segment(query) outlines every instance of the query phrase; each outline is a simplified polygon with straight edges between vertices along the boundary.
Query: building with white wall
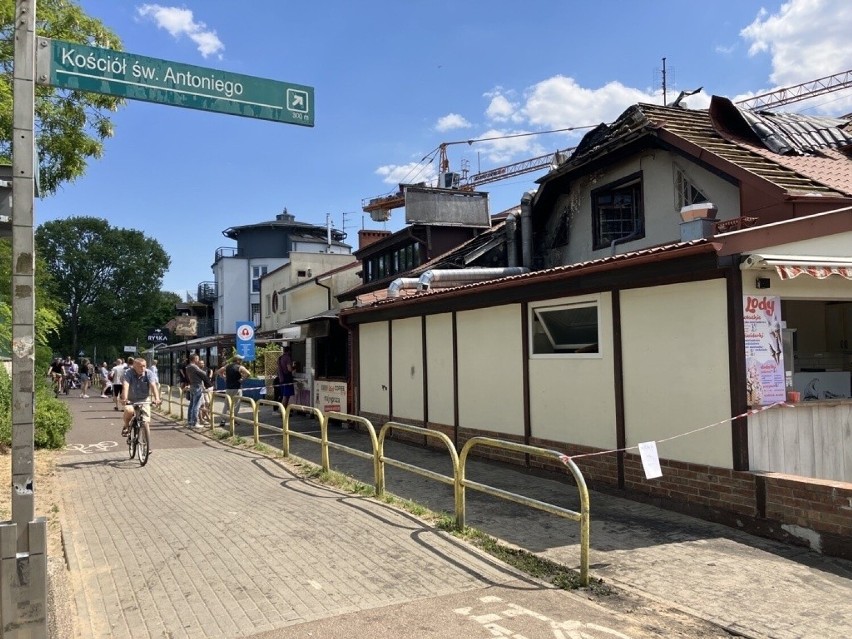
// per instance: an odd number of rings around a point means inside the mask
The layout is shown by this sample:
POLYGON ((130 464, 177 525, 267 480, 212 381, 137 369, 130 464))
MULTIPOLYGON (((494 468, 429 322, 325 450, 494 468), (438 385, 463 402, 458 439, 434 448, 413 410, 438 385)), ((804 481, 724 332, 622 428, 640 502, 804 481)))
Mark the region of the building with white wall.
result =
POLYGON ((212 296, 215 300, 214 309, 217 333, 229 333, 234 331, 237 322, 252 321, 258 327, 262 324, 261 303, 261 281, 264 276, 289 263, 291 253, 322 255, 351 255, 351 247, 343 242, 346 234, 328 227, 298 222, 286 210, 273 220, 257 223, 231 227, 222 232, 225 237, 236 241, 236 245, 217 248, 212 268, 214 277, 212 296))

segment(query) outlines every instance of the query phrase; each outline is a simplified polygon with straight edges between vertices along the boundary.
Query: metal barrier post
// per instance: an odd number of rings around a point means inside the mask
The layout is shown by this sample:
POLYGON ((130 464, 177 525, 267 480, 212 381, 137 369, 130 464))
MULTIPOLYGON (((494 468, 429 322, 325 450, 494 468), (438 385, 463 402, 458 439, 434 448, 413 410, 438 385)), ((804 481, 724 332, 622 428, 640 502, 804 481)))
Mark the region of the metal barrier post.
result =
POLYGON ((316 408, 302 405, 289 404, 283 412, 282 446, 283 456, 290 456, 290 416, 292 411, 301 412, 309 414, 313 414, 321 425, 324 418, 323 412, 316 408))
POLYGON ((170 416, 171 414, 171 386, 162 384, 159 386, 161 405, 165 396, 167 406, 166 410, 170 416))
POLYGON ((242 396, 235 396, 231 412, 231 420, 232 426, 231 437, 235 436, 235 422, 243 424, 251 425, 253 428, 254 444, 259 443, 258 410, 254 399, 242 396), (242 403, 248 403, 252 411, 252 419, 243 418, 238 416, 239 412, 239 408, 242 403))
POLYGON ((580 522, 580 552, 581 556, 580 577, 583 586, 589 586, 589 494, 582 473, 570 458, 557 451, 486 437, 473 437, 465 443, 460 454, 459 479, 461 504, 461 509, 457 514, 457 520, 463 528, 465 524, 465 488, 469 487, 482 492, 564 517, 573 519, 580 522), (474 446, 486 446, 503 450, 507 450, 557 459, 571 471, 578 488, 581 508, 579 513, 571 510, 465 479, 466 462, 470 451, 474 446))
MULTIPOLYGON (((214 391, 211 396, 211 400, 210 404, 211 408, 211 428, 215 426, 215 417, 217 414, 215 409, 216 399, 221 397, 223 409, 227 404, 227 420, 229 424, 230 435, 233 437, 234 433, 234 422, 233 417, 234 403, 232 397, 223 391, 214 391)), ((225 422, 225 413, 220 411, 219 415, 223 425, 225 422)))
POLYGON ((459 518, 459 513, 463 513, 462 494, 460 490, 461 485, 459 480, 460 474, 459 458, 453 443, 448 436, 441 432, 420 427, 389 421, 384 424, 380 430, 377 446, 377 469, 376 492, 379 497, 383 495, 385 488, 384 466, 386 462, 394 466, 408 470, 442 482, 453 485, 457 528, 463 528, 463 514, 461 524, 459 518), (396 429, 439 439, 444 443, 449 453, 453 469, 453 477, 451 478, 395 460, 386 459, 384 455, 384 443, 387 433, 392 429, 396 429))
POLYGON ((332 419, 360 424, 365 427, 370 438, 372 449, 372 455, 375 485, 375 489, 378 493, 379 472, 378 461, 379 457, 378 452, 378 441, 374 427, 370 420, 359 416, 333 411, 326 414, 323 420, 324 424, 323 433, 326 455, 329 446, 328 439, 328 422, 332 419))

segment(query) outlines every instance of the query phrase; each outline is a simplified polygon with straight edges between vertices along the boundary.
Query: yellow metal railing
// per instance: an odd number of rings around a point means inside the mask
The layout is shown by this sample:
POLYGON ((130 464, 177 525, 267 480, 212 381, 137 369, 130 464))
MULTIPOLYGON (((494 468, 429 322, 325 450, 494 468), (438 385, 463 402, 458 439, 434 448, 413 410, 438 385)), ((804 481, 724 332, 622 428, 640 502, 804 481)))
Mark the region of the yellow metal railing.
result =
POLYGON ((573 461, 558 451, 487 437, 473 437, 465 443, 459 456, 459 465, 457 477, 459 485, 459 497, 457 501, 462 510, 456 513, 458 525, 463 528, 465 524, 465 489, 470 488, 494 496, 580 522, 580 574, 582 586, 587 586, 589 582, 589 521, 590 515, 588 491, 582 473, 573 461), (577 485, 580 499, 580 512, 575 511, 466 479, 466 462, 471 449, 477 446, 481 446, 546 457, 554 458, 567 466, 571 472, 577 485))
POLYGON ((384 424, 380 430, 376 457, 377 465, 376 495, 382 497, 385 491, 385 479, 384 468, 386 464, 453 486, 456 517, 456 524, 460 529, 464 527, 463 521, 464 505, 459 501, 462 495, 459 490, 459 459, 453 443, 444 433, 437 431, 391 421, 384 424), (388 433, 392 429, 400 430, 438 439, 444 443, 449 454, 453 470, 452 477, 384 456, 384 442, 388 433), (459 519, 460 512, 463 518, 459 519))
POLYGON ((234 404, 232 396, 223 391, 214 391, 210 393, 210 399, 209 406, 211 422, 211 428, 216 427, 216 417, 219 416, 222 427, 229 431, 231 438, 235 434, 234 411, 234 404), (216 411, 217 400, 221 400, 222 411, 216 411))
POLYGON ((316 419, 320 427, 322 434, 322 424, 324 420, 323 414, 319 409, 302 405, 296 405, 292 404, 287 406, 286 410, 283 412, 284 416, 282 431, 282 451, 284 456, 290 456, 290 437, 294 437, 308 441, 312 441, 322 443, 322 439, 305 433, 295 432, 290 430, 290 420, 292 412, 304 413, 312 416, 316 419))

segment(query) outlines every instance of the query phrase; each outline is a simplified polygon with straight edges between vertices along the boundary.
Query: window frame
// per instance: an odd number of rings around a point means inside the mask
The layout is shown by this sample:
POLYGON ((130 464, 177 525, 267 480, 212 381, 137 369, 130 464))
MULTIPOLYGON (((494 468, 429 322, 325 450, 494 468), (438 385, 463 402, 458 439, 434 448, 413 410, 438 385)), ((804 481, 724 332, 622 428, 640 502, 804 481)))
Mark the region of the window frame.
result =
POLYGON ((643 171, 638 171, 590 191, 592 218, 592 240, 593 250, 609 249, 613 241, 633 236, 634 241, 645 237, 644 193, 643 182, 643 171), (633 228, 631 232, 614 239, 604 240, 601 236, 601 212, 602 206, 598 204, 598 198, 603 195, 615 193, 628 190, 632 190, 633 207, 632 205, 633 228), (638 198, 636 193, 638 188, 638 198))
POLYGON ((528 335, 529 359, 602 359, 604 355, 602 336, 601 305, 601 294, 596 295, 546 300, 528 304, 528 335), (546 335, 548 333, 545 323, 541 321, 539 312, 543 310, 551 311, 580 309, 583 308, 594 308, 596 312, 597 346, 597 352, 564 352, 536 353, 534 343, 535 329, 536 323, 541 323, 546 335))

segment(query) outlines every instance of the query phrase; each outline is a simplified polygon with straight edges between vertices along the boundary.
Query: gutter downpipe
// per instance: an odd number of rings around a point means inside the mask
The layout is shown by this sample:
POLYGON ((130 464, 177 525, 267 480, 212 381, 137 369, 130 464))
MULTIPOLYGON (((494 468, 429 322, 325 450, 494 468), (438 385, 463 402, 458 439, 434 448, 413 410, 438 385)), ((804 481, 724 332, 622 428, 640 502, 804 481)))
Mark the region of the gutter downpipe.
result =
POLYGON ((326 289, 327 293, 327 309, 330 310, 332 309, 332 292, 331 287, 320 283, 319 279, 315 279, 314 281, 316 285, 326 289))
POLYGON ((610 245, 611 256, 615 256, 615 246, 624 243, 637 239, 643 236, 644 230, 639 230, 631 234, 624 237, 613 240, 610 245))
POLYGON ((517 267, 516 230, 517 221, 515 214, 509 214, 506 219, 506 224, 505 231, 507 250, 507 267, 517 267))
POLYGON ((521 197, 521 231, 522 253, 522 267, 531 268, 532 258, 532 230, 531 209, 535 191, 528 191, 521 197))
POLYGON ((480 268, 458 269, 437 269, 429 270, 420 275, 418 286, 418 290, 428 290, 433 282, 451 282, 455 285, 466 283, 478 282, 528 273, 530 269, 523 267, 507 267, 505 268, 480 268))

